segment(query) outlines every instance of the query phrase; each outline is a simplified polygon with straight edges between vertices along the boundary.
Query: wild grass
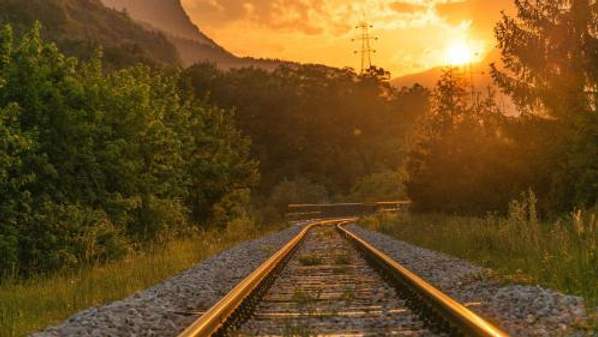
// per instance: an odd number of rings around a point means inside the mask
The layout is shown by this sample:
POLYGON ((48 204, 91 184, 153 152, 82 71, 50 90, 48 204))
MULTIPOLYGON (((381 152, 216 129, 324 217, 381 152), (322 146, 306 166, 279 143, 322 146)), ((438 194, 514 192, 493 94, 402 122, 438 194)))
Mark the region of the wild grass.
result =
POLYGON ((0 337, 24 336, 32 332, 60 322, 77 312, 90 307, 107 303, 124 298, 131 294, 156 284, 188 268, 206 258, 224 250, 238 242, 256 237, 261 233, 246 222, 240 220, 230 224, 226 231, 210 231, 187 238, 173 241, 164 246, 157 247, 136 253, 120 261, 99 266, 89 267, 73 272, 66 272, 62 274, 25 280, 6 280, 0 283, 0 337))
POLYGON ((309 254, 307 254, 299 257, 299 261, 301 265, 306 266, 314 266, 321 265, 322 263, 322 258, 318 256, 309 254))
POLYGON ((315 336, 318 335, 314 333, 308 326, 304 325, 293 325, 287 324, 284 326, 283 333, 283 337, 308 337, 315 336))
POLYGON ((556 221, 544 222, 538 220, 535 208, 535 199, 531 193, 526 200, 513 202, 507 217, 489 216, 483 218, 442 215, 438 214, 418 215, 409 214, 393 215, 381 215, 363 219, 362 224, 372 229, 380 231, 407 242, 469 260, 483 266, 492 268, 502 280, 520 283, 533 283, 584 297, 591 308, 598 306, 598 218, 596 213, 577 211, 556 221))
POLYGON ((345 287, 341 296, 341 300, 345 301, 346 302, 350 302, 354 300, 355 298, 355 292, 353 288, 351 287, 345 287))
POLYGON ((334 261, 336 265, 349 265, 351 262, 351 260, 349 256, 345 254, 341 255, 339 255, 335 257, 335 261, 334 261))

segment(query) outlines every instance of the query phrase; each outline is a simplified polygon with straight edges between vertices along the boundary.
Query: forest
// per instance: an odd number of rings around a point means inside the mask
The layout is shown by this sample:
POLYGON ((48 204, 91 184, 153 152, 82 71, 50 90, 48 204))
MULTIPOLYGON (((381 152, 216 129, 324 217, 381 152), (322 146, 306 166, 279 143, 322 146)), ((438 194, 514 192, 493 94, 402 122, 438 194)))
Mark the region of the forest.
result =
POLYGON ((504 66, 494 66, 491 71, 497 87, 473 92, 460 70, 448 68, 435 88, 390 86, 390 73, 375 67, 364 73, 318 65, 282 65, 272 72, 256 68, 220 70, 213 64, 197 64, 185 69, 140 58, 114 62, 110 45, 84 55, 71 49, 67 42, 44 37, 45 28, 33 19, 29 28, 5 25, 0 36, 0 254, 0 274, 25 277, 118 259, 134 250, 212 228, 223 228, 238 218, 254 223, 279 222, 289 202, 412 200, 414 211, 466 215, 505 214, 512 201, 533 190, 541 217, 556 218, 575 209, 590 209, 598 203, 598 115, 596 108, 598 77, 598 9, 581 0, 563 11, 563 1, 537 2, 517 1, 518 16, 504 16, 495 29, 504 66), (495 101, 496 89, 508 94, 517 105, 518 114, 506 114, 495 101))

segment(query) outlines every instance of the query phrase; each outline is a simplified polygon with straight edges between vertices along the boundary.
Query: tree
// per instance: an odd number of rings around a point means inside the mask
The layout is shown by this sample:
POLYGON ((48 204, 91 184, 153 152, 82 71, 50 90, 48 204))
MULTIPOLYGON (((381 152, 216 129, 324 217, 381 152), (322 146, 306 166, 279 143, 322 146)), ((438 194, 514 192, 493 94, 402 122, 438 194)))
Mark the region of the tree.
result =
POLYGON ((407 183, 408 195, 413 202, 416 210, 482 214, 489 211, 499 211, 505 209, 510 199, 518 194, 521 189, 519 173, 512 169, 513 157, 509 140, 504 135, 505 128, 508 123, 496 106, 492 92, 476 101, 472 101, 467 91, 467 85, 454 69, 449 69, 442 76, 433 95, 431 112, 427 117, 421 120, 416 142, 410 154, 407 167, 409 178, 407 183))
POLYGON ((503 55, 504 70, 493 65, 493 77, 502 90, 511 95, 523 112, 527 114, 538 114, 555 120, 559 128, 551 135, 561 140, 555 149, 548 150, 552 155, 552 190, 550 198, 554 200, 553 207, 569 209, 576 205, 590 206, 598 202, 598 173, 598 131, 595 126, 597 118, 596 104, 598 83, 598 38, 598 8, 593 0, 559 0, 553 1, 531 0, 516 0, 518 13, 515 18, 504 15, 495 32, 503 55))
POLYGON ((15 39, 10 27, 5 27, 0 38, 0 199, 0 251, 3 257, 0 267, 0 274, 15 271, 23 273, 43 272, 116 258, 125 253, 129 244, 136 246, 149 242, 162 242, 175 235, 186 233, 196 228, 229 221, 247 205, 243 196, 257 181, 257 163, 248 157, 249 141, 236 129, 232 111, 215 108, 180 88, 180 74, 138 66, 112 72, 103 70, 101 54, 87 62, 64 56, 54 44, 44 42, 40 35, 41 26, 37 25, 20 39, 15 39))
POLYGON ((284 65, 271 72, 255 68, 235 69, 224 72, 209 64, 197 64, 186 70, 182 86, 193 88, 196 95, 224 108, 235 108, 239 129, 252 139, 251 154, 260 161, 261 181, 260 192, 267 195, 273 192, 276 186, 286 181, 306 179, 322 186, 333 195, 347 195, 357 180, 376 173, 397 170, 402 164, 406 144, 405 139, 414 120, 427 109, 428 92, 420 86, 396 91, 388 82, 389 74, 382 69, 372 68, 365 74, 359 75, 350 69, 338 69, 317 65, 284 65))

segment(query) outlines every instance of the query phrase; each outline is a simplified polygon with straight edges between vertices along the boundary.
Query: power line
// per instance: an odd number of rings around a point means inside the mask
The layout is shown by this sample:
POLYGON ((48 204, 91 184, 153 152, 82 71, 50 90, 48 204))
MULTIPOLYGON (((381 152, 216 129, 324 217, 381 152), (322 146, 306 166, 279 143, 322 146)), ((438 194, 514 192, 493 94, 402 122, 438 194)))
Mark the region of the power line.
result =
POLYGON ((354 41, 361 42, 361 50, 353 52, 356 54, 361 54, 361 74, 365 73, 368 70, 372 67, 372 54, 376 54, 376 50, 372 48, 372 41, 378 40, 378 38, 371 36, 369 30, 374 27, 365 21, 365 20, 354 28, 360 30, 360 36, 352 39, 353 43, 354 41))

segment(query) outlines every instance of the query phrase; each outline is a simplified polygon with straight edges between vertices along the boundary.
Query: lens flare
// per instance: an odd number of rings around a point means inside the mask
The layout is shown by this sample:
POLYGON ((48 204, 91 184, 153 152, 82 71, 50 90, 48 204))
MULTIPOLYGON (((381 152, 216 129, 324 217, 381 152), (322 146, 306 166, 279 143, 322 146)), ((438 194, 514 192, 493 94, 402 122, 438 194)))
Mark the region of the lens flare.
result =
POLYGON ((448 65, 458 66, 470 63, 474 61, 475 57, 474 51, 472 49, 467 43, 461 42, 456 42, 449 46, 446 51, 446 61, 448 65))

